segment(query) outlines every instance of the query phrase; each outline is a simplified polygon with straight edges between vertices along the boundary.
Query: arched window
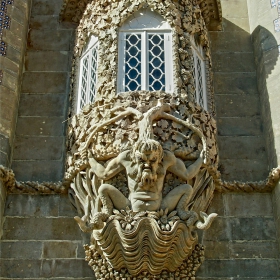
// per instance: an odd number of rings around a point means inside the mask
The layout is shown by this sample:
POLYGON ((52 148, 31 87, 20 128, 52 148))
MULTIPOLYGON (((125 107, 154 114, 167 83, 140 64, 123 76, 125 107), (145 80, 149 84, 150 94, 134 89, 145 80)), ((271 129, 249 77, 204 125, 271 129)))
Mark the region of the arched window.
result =
POLYGON ((98 52, 98 40, 96 36, 91 36, 89 42, 85 46, 79 62, 79 77, 78 88, 77 109, 77 113, 87 104, 92 103, 94 100, 96 92, 97 80, 97 74, 98 52))
POLYGON ((122 92, 142 90, 156 91, 160 90, 168 92, 173 92, 172 38, 171 35, 171 28, 165 19, 158 14, 147 9, 141 9, 130 17, 123 25, 120 29, 119 34, 119 64, 118 73, 118 92, 122 92))
POLYGON ((191 37, 191 42, 193 53, 193 75, 195 83, 196 93, 196 100, 198 104, 206 110, 207 110, 207 96, 206 69, 205 56, 204 52, 203 47, 196 42, 194 38, 195 37, 191 37))

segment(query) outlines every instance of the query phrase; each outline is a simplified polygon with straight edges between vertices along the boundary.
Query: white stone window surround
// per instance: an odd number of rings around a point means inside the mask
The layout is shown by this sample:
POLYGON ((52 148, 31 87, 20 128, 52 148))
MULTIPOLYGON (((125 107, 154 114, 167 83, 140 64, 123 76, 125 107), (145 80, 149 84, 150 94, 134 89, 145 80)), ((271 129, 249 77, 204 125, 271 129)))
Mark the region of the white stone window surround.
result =
POLYGON ((76 112, 79 113, 85 105, 93 102, 95 97, 97 86, 97 77, 98 55, 98 38, 92 35, 89 39, 88 43, 86 44, 84 48, 78 64, 78 82, 77 97, 76 112))
POLYGON ((128 80, 131 81, 127 74, 127 55, 128 51, 126 47, 128 39, 135 35, 138 39, 138 43, 136 47, 139 48, 139 54, 135 58, 139 60, 139 62, 134 68, 138 73, 138 80, 139 84, 135 90, 163 90, 167 92, 173 92, 173 69, 172 46, 172 38, 171 27, 163 17, 147 8, 144 8, 133 14, 122 26, 119 31, 119 40, 118 44, 119 48, 118 71, 118 77, 117 92, 131 91, 127 85, 128 80), (153 50, 159 47, 161 48, 161 57, 157 57, 153 50), (161 80, 157 78, 160 70, 161 72, 161 80), (151 64, 155 61, 156 61, 162 65, 151 64), (159 83, 164 83, 164 85, 159 88, 159 83), (149 74, 149 68, 154 68, 149 74), (153 39, 156 44, 151 46, 151 42, 153 45, 153 39), (154 78, 152 74, 157 72, 154 78), (157 41, 161 41, 157 46, 157 41), (151 55, 149 60, 149 50, 151 55), (152 84, 149 85, 149 79, 152 84), (156 88, 153 87, 157 84, 156 88))
POLYGON ((198 104, 206 110, 208 110, 207 86, 206 60, 203 48, 202 46, 197 44, 194 39, 192 35, 191 38, 191 45, 193 53, 193 62, 194 64, 193 75, 195 83, 196 95, 195 97, 198 104))

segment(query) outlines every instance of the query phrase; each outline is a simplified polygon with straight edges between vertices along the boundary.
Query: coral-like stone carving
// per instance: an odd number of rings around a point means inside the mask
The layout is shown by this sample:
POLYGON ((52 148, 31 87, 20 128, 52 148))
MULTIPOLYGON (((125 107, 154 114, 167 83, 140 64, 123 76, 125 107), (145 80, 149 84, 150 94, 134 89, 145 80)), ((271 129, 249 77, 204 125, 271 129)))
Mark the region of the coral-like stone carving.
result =
MULTIPOLYGON (((68 162, 66 177, 70 184, 70 195, 79 213, 75 218, 82 231, 91 233, 92 246, 90 250, 96 251, 112 268, 116 271, 126 270, 131 276, 137 276, 145 271, 152 275, 160 275, 166 271, 174 273, 192 253, 198 242, 196 230, 208 228, 216 214, 204 214, 211 200, 215 188, 212 175, 216 172, 218 159, 215 138, 216 124, 212 117, 200 107, 177 96, 161 92, 132 92, 114 97, 110 101, 98 102, 87 107, 80 115, 73 117, 70 127, 68 162)), ((95 261, 91 259, 90 264, 95 261)))
MULTIPOLYGON (((105 98, 110 99, 116 94, 118 65, 118 31, 125 21, 136 12, 144 8, 149 9, 163 17, 170 26, 172 30, 172 42, 173 78, 174 92, 182 97, 194 102, 195 98, 195 81, 193 77, 194 64, 192 47, 190 38, 194 36, 197 43, 203 48, 205 55, 205 62, 208 74, 206 83, 208 98, 208 111, 215 115, 215 110, 211 72, 212 66, 210 54, 210 45, 204 16, 205 10, 204 1, 182 0, 174 2, 170 0, 162 1, 143 0, 115 1, 109 1, 105 0, 99 1, 86 0, 79 1, 80 11, 72 13, 79 24, 77 28, 71 81, 72 92, 70 98, 72 106, 72 110, 75 114, 76 94, 78 79, 77 77, 79 60, 84 47, 92 35, 98 38, 99 44, 98 50, 97 87, 96 100, 101 100, 105 98)), ((69 11, 75 11, 75 1, 66 1, 64 5, 69 6, 69 11)), ((209 3, 210 10, 217 11, 216 4, 214 6, 209 3)))

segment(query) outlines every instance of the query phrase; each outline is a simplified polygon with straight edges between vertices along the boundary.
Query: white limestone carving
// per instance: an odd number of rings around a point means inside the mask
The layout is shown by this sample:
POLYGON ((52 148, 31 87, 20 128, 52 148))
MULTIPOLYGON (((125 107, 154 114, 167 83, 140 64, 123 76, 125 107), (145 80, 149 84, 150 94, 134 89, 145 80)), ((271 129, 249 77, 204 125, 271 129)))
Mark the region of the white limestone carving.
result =
POLYGON ((159 275, 165 271, 174 272, 192 253, 198 241, 196 230, 208 228, 216 214, 208 215, 204 213, 211 201, 215 187, 211 173, 217 169, 217 154, 215 138, 215 123, 210 115, 202 110, 199 106, 163 92, 135 92, 120 95, 103 105, 97 103, 88 107, 82 114, 75 117, 70 128, 72 137, 68 160, 68 167, 66 178, 70 183, 70 193, 79 213, 75 218, 82 230, 91 233, 91 240, 94 247, 108 265, 119 271, 124 267, 130 275, 136 276, 146 271, 152 275, 159 275))

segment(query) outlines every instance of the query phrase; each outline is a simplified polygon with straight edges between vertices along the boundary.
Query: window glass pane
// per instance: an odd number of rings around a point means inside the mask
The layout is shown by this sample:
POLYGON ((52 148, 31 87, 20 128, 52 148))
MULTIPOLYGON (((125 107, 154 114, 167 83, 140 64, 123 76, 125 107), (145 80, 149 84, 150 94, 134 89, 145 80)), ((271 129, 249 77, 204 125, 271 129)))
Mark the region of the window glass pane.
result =
POLYGON ((89 55, 88 55, 84 57, 82 61, 82 70, 81 85, 81 89, 80 104, 79 108, 82 109, 86 103, 87 84, 88 74, 89 59, 89 55))
POLYGON ((89 98, 88 96, 89 102, 90 103, 91 103, 95 100, 94 99, 96 93, 97 79, 97 46, 96 44, 92 50, 91 57, 91 58, 90 81, 89 98))
POLYGON ((127 34, 125 40, 125 91, 132 91, 141 90, 141 34, 127 34))
POLYGON ((197 87, 198 91, 198 101, 201 106, 204 107, 203 92, 203 85, 202 68, 202 63, 200 59, 198 57, 197 59, 197 69, 198 85, 197 87))
POLYGON ((148 60, 149 58, 148 65, 148 69, 149 90, 153 91, 158 90, 165 90, 165 73, 164 40, 164 35, 162 34, 148 34, 148 60))

